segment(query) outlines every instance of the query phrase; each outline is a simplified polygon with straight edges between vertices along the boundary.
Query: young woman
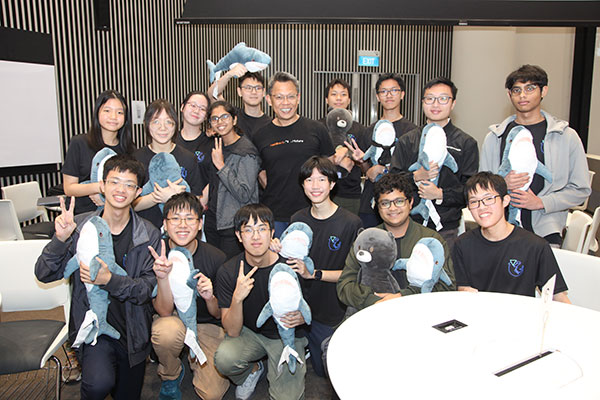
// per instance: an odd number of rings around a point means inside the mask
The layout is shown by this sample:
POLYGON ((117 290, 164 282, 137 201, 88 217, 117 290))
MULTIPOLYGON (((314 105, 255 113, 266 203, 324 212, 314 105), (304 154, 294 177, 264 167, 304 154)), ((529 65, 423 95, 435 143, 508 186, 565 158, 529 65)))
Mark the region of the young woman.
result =
POLYGON ((185 190, 185 186, 179 184, 185 179, 194 195, 201 196, 202 189, 198 166, 192 153, 175 143, 177 131, 177 114, 172 104, 166 100, 160 99, 149 104, 144 117, 144 127, 148 144, 135 152, 134 157, 143 163, 146 169, 146 178, 144 183, 148 181, 148 166, 153 156, 162 152, 169 153, 174 156, 181 168, 181 178, 171 183, 166 187, 155 187, 153 192, 138 198, 134 203, 134 208, 142 217, 147 219, 160 229, 164 220, 158 204, 164 203, 172 196, 185 190))
POLYGON ((210 106, 208 112, 210 123, 216 136, 214 148, 211 153, 212 166, 209 176, 208 208, 206 212, 205 231, 207 242, 221 249, 229 257, 239 254, 243 250, 234 232, 233 216, 239 208, 245 205, 258 202, 258 183, 257 178, 260 162, 257 149, 246 136, 240 136, 236 130, 236 111, 232 105, 224 101, 217 101, 210 106))
POLYGON ((88 133, 74 136, 69 144, 62 170, 64 191, 67 196, 76 196, 76 202, 75 213, 78 214, 89 211, 96 210, 97 206, 103 205, 100 195, 99 183, 91 183, 85 184, 79 183, 90 179, 92 159, 97 152, 105 147, 109 147, 119 154, 131 154, 135 150, 132 138, 130 113, 125 100, 119 92, 113 90, 109 90, 101 93, 95 102, 92 123, 88 133))

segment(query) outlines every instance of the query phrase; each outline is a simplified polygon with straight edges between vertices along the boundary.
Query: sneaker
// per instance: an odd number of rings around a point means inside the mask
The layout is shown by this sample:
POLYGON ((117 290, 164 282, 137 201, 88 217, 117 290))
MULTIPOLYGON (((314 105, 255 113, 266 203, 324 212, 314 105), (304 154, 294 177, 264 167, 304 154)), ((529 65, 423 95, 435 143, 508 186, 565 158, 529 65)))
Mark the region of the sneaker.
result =
POLYGON ((182 369, 177 379, 171 380, 164 380, 161 385, 161 388, 159 394, 159 400, 181 400, 182 396, 182 393, 180 388, 181 382, 184 376, 185 368, 182 362, 182 369))
POLYGON ((236 400, 246 400, 250 398, 254 392, 257 384, 266 373, 266 369, 262 361, 257 362, 258 369, 250 374, 243 383, 242 385, 237 386, 235 392, 235 396, 236 400))

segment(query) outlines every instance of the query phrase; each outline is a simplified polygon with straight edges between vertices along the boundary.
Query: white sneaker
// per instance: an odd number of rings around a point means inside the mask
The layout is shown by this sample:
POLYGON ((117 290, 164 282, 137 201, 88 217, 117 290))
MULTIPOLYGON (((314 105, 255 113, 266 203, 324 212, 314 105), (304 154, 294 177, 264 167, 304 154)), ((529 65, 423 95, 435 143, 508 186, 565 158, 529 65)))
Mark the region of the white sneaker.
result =
POLYGON ((254 392, 257 384, 264 375, 266 373, 266 369, 262 361, 257 362, 258 369, 250 374, 242 384, 236 387, 235 396, 236 400, 246 400, 250 398, 254 392))

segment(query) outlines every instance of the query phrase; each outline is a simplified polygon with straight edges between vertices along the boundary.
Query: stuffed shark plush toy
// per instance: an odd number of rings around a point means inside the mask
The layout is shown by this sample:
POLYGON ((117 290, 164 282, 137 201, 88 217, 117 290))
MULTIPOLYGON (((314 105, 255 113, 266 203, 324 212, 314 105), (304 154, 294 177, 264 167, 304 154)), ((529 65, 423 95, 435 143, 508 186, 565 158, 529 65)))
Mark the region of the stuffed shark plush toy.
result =
MULTIPOLYGON (((541 176, 550 183, 552 182, 552 175, 548 168, 538 160, 533 142, 533 138, 531 132, 526 128, 522 126, 514 126, 507 136, 501 164, 499 170, 499 174, 504 177, 513 169, 518 173, 528 172, 529 177, 529 181, 519 189, 524 191, 528 190, 533 179, 534 172, 541 176)), ((509 213, 508 222, 521 227, 521 209, 513 206, 509 204, 509 213)))
MULTIPOLYGON (((163 188, 168 186, 167 180, 174 182, 182 177, 181 174, 181 168, 173 155, 169 153, 161 152, 153 156, 149 164, 148 171, 149 179, 147 183, 143 186, 141 196, 147 195, 154 191, 154 184, 156 183, 163 188)), ((179 184, 185 186, 187 192, 190 192, 190 188, 187 182, 184 180, 179 184)), ((162 203, 158 205, 162 213, 164 206, 162 203)))
POLYGON ((251 72, 257 72, 266 69, 271 62, 271 57, 267 54, 255 48, 247 47, 244 42, 240 42, 226 55, 217 62, 216 66, 211 60, 207 60, 210 73, 210 83, 214 82, 215 79, 219 79, 222 71, 230 70, 235 64, 242 64, 251 72))
POLYGON ((394 270, 407 270, 407 279, 412 286, 421 287, 421 293, 427 293, 431 292, 434 286, 440 279, 450 287, 452 282, 443 268, 445 255, 443 246, 437 238, 430 237, 419 239, 413 248, 410 258, 406 258, 397 260, 394 266, 394 270))
MULTIPOLYGON (((275 321, 284 346, 278 365, 278 370, 281 374, 283 363, 287 362, 289 370, 293 375, 296 371, 297 362, 302 362, 295 347, 295 329, 284 327, 280 319, 289 312, 300 310, 306 324, 311 324, 312 317, 310 308, 302 296, 300 284, 296 274, 287 264, 281 263, 277 263, 270 272, 268 285, 269 299, 258 316, 256 326, 260 327, 265 323, 268 318, 272 316, 275 321)), ((297 349, 303 352, 304 349, 297 349)))
POLYGON ((310 227, 306 224, 302 222, 293 222, 283 233, 280 238, 282 248, 279 254, 286 258, 294 258, 302 260, 310 274, 314 274, 314 261, 308 256, 312 243, 313 233, 310 227))
MULTIPOLYGON (((109 147, 104 147, 96 153, 93 158, 91 167, 90 180, 81 182, 82 184, 95 183, 100 182, 103 178, 104 165, 107 160, 112 157, 118 154, 109 147)), ((102 193, 100 193, 100 197, 104 202, 104 197, 102 193)))
MULTIPOLYGON (((92 216, 82 227, 76 248, 76 253, 67 264, 63 276, 67 278, 80 267, 80 261, 89 266, 91 279, 95 280, 102 265, 96 260, 96 256, 106 263, 111 273, 123 276, 127 275, 126 271, 115 262, 112 237, 108 224, 100 216, 92 216)), ((95 345, 99 335, 106 335, 116 339, 120 338, 119 332, 107 322, 107 316, 108 306, 110 302, 107 291, 94 284, 85 284, 90 309, 86 313, 72 347, 77 348, 83 343, 95 345)))
POLYGON ((340 146, 344 146, 344 141, 348 140, 347 134, 353 125, 352 115, 347 109, 335 108, 328 113, 326 119, 326 125, 334 147, 340 146))
MULTIPOLYGON (((395 129, 392 123, 386 120, 379 120, 374 127, 372 137, 372 145, 368 148, 363 157, 364 160, 370 160, 372 165, 383 165, 388 169, 391 163, 391 158, 394 152, 396 143, 397 142, 395 129)), ((380 174, 375 179, 377 182, 384 174, 380 174)))
MULTIPOLYGON (((429 162, 434 162, 438 164, 440 172, 444 165, 454 172, 457 172, 458 168, 457 164, 452 155, 447 152, 447 141, 445 131, 438 125, 432 123, 425 126, 422 131, 419 147, 419 152, 417 161, 409 167, 409 171, 415 171, 422 167, 429 171, 429 162)), ((438 231, 442 229, 443 227, 440 221, 440 217, 431 200, 425 199, 421 199, 420 203, 411 210, 411 215, 420 214, 423 218, 423 225, 427 226, 430 217, 432 219, 438 231)), ((437 186, 439 179, 439 174, 432 182, 437 186)))

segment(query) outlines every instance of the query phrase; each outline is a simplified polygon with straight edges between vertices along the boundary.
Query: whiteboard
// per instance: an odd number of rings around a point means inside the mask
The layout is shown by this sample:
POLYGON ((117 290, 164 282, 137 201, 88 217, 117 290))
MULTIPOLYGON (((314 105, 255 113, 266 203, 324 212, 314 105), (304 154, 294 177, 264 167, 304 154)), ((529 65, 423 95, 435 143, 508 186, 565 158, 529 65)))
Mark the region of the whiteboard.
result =
POLYGON ((0 60, 0 87, 2 91, 0 98, 0 168, 21 166, 62 163, 62 153, 60 135, 55 75, 55 68, 51 65, 19 62, 0 60))

